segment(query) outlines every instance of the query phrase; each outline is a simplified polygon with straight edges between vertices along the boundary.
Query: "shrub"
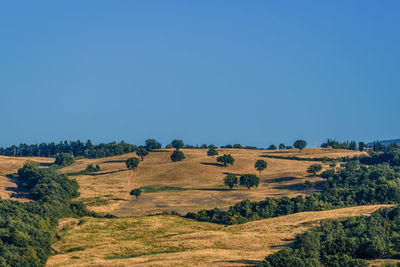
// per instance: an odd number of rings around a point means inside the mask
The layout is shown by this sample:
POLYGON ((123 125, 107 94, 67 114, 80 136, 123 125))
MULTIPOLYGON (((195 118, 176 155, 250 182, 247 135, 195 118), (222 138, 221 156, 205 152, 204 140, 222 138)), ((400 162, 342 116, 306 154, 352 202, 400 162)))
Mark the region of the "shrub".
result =
POLYGON ((58 154, 57 155, 54 164, 59 166, 64 167, 73 164, 75 160, 73 155, 69 153, 60 153, 58 154))
POLYGON ((185 159, 185 156, 183 152, 178 150, 175 150, 170 156, 171 160, 174 162, 183 161, 181 160, 185 159))
POLYGON ((256 175, 252 174, 246 174, 241 176, 240 177, 240 185, 247 187, 249 190, 252 187, 258 187, 259 183, 259 179, 256 175))

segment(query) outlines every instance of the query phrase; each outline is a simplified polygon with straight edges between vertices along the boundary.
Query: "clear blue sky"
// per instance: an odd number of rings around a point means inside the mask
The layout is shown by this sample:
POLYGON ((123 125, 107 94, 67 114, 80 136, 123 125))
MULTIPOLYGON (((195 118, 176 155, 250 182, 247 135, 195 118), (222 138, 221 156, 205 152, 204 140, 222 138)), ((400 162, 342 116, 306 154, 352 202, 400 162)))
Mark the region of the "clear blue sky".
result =
POLYGON ((47 141, 90 139, 95 143, 123 140, 140 145, 146 138, 155 138, 164 144, 177 137, 191 144, 213 143, 217 145, 236 143, 266 147, 271 144, 290 143, 299 138, 307 140, 310 145, 316 146, 327 139, 367 141, 400 137, 399 115, 400 111, 400 1, 393 1, 146 1, 9 1, 0 4, 0 146, 47 141))

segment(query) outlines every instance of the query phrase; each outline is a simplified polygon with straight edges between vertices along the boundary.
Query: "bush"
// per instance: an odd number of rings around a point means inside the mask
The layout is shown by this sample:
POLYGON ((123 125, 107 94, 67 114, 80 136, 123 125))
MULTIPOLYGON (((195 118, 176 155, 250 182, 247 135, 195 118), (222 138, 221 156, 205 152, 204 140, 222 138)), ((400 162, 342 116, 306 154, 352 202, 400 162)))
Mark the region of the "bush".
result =
POLYGON ((63 167, 68 166, 74 163, 75 161, 74 156, 72 154, 68 153, 61 153, 57 154, 54 164, 63 167))
POLYGON ((170 157, 173 162, 183 161, 181 160, 185 159, 184 153, 178 150, 177 150, 173 151, 173 152, 170 157))

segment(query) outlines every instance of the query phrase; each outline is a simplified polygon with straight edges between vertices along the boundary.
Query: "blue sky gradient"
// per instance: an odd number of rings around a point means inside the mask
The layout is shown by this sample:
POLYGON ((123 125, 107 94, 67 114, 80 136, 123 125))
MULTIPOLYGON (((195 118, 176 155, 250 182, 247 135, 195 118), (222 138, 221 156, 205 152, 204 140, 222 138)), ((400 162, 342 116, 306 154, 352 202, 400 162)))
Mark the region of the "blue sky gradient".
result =
POLYGON ((238 143, 266 147, 273 143, 290 144, 301 137, 314 147, 327 139, 367 141, 400 137, 400 126, 398 122, 400 91, 400 1, 354 1, 243 1, 9 1, 0 5, 0 146, 47 141, 90 139, 95 143, 124 140, 131 143, 142 144, 146 138, 154 138, 165 144, 176 138, 191 144, 213 143, 219 145, 238 143))

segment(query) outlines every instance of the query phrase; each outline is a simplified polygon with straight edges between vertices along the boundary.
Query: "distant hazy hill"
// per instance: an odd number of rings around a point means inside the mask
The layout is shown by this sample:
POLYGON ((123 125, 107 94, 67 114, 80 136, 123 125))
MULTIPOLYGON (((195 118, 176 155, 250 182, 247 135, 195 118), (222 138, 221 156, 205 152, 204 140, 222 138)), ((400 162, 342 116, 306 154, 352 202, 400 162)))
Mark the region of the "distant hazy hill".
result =
MULTIPOLYGON (((400 139, 392 139, 390 140, 381 140, 380 143, 381 141, 384 145, 388 145, 394 142, 398 143, 399 145, 400 143, 400 139)), ((372 146, 373 144, 373 142, 371 142, 367 144, 372 146)))

